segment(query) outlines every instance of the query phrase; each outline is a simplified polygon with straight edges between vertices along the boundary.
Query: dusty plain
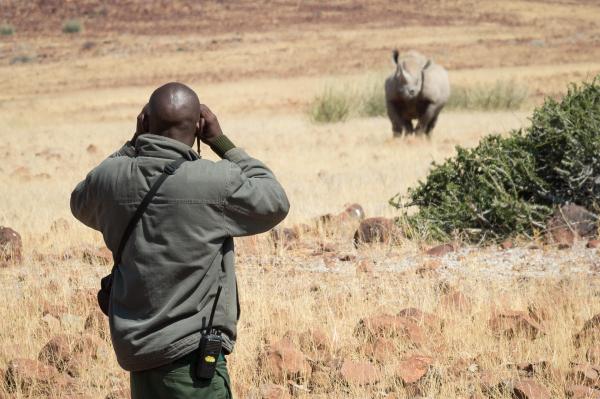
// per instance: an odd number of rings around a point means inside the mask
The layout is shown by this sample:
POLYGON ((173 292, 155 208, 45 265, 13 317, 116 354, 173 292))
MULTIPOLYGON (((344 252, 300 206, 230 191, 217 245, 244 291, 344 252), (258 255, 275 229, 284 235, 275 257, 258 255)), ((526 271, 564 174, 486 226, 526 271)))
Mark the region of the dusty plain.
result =
MULTIPOLYGON (((306 223, 323 214, 341 212, 348 203, 360 203, 368 216, 396 216, 387 199, 424 179, 432 161, 441 161, 453 154, 455 145, 474 146, 482 136, 525 126, 532 109, 547 96, 559 98, 570 82, 591 79, 600 72, 600 6, 597 1, 348 1, 172 1, 0 1, 0 22, 14 25, 15 34, 0 37, 0 222, 18 231, 23 238, 23 263, 0 268, 0 367, 4 372, 13 358, 35 359, 48 340, 58 334, 102 336, 97 328, 84 323, 95 310, 93 292, 110 267, 96 252, 103 244, 101 236, 76 222, 69 213, 69 194, 90 169, 132 136, 136 115, 156 85, 173 80, 188 83, 217 114, 227 135, 273 169, 287 191, 293 207, 284 226, 306 223), (444 111, 431 139, 413 137, 393 140, 387 118, 353 118, 336 124, 314 125, 305 114, 312 98, 331 83, 352 88, 392 70, 391 49, 418 49, 449 69, 452 85, 471 85, 508 79, 529 87, 527 103, 518 111, 444 111), (77 17, 84 28, 78 35, 61 33, 64 21, 77 17)), ((597 249, 586 249, 583 241, 563 251, 543 242, 520 242, 512 249, 465 247, 436 259, 423 254, 433 244, 403 240, 396 244, 354 248, 351 238, 355 226, 339 225, 339 229, 308 234, 293 248, 275 247, 268 235, 238 241, 237 260, 242 309, 237 350, 228 359, 236 397, 392 398, 417 397, 441 398, 512 397, 513 389, 496 389, 530 377, 554 398, 567 397, 566 387, 579 381, 571 363, 600 362, 585 355, 598 341, 580 342, 572 338, 593 315, 600 313, 600 260, 597 249), (395 315, 409 307, 431 313, 441 324, 433 327, 419 317, 422 340, 391 333, 382 344, 388 356, 378 356, 369 337, 355 331, 360 319, 381 314, 395 315), (489 322, 496 313, 509 310, 526 312, 540 327, 535 336, 496 336, 489 322), (281 377, 268 372, 267 355, 284 336, 303 352, 298 373, 281 377), (414 353, 429 358, 426 375, 414 385, 403 380, 402 368, 414 353), (523 372, 515 364, 545 362, 544 372, 523 372), (358 375, 376 374, 365 383, 347 370, 358 366, 358 375), (302 333, 318 328, 318 339, 302 333)), ((65 389, 58 384, 8 391, 8 384, 0 384, 0 397, 119 398, 129 376, 116 365, 109 338, 103 337, 65 389)), ((216 159, 205 146, 201 155, 216 159)))

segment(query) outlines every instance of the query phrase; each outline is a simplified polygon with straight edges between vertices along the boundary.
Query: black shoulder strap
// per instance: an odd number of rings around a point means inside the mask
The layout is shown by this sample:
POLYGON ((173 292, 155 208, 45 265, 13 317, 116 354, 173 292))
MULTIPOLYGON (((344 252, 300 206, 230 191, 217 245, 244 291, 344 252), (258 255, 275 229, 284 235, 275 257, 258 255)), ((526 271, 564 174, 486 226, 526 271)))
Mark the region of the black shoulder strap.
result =
POLYGON ((123 250, 131 234, 145 211, 160 187, 169 175, 173 175, 176 171, 186 159, 182 157, 166 165, 162 173, 145 196, 132 217, 122 235, 118 249, 114 257, 114 264, 113 271, 120 264, 123 250))

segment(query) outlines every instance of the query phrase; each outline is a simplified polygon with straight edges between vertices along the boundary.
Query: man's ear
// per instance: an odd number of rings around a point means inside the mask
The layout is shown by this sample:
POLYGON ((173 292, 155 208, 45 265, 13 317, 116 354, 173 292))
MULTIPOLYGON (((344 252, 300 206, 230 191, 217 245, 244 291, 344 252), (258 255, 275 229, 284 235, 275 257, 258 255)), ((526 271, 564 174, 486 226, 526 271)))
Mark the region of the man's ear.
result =
POLYGON ((142 124, 143 132, 145 133, 149 133, 150 129, 149 128, 149 117, 147 113, 143 113, 142 118, 142 124))
POLYGON ((394 49, 392 55, 394 56, 392 57, 395 64, 397 65, 398 63, 399 52, 398 49, 394 49))

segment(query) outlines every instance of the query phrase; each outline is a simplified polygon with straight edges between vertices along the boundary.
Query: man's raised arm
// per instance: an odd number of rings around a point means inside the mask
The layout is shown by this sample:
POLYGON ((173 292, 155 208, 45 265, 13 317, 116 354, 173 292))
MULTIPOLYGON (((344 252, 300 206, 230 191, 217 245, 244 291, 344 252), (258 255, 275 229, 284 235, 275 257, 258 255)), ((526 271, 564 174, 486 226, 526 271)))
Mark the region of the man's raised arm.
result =
POLYGON ((228 172, 224 210, 224 227, 229 235, 234 237, 261 233, 269 230, 281 222, 287 215, 289 211, 289 201, 283 188, 268 167, 258 160, 251 157, 242 149, 236 147, 227 137, 223 135, 216 117, 205 105, 201 105, 201 117, 200 138, 212 148, 218 155, 232 163, 228 172))

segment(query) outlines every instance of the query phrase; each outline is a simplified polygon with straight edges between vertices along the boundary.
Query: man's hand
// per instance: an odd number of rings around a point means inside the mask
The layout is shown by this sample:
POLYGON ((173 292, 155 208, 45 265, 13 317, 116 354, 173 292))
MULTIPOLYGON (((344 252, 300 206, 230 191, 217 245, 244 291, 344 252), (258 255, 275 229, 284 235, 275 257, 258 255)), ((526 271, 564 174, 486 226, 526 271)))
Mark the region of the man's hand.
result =
POLYGON ((140 113, 137 117, 136 130, 132 139, 131 138, 131 143, 134 145, 136 141, 138 136, 142 134, 147 133, 148 120, 148 110, 149 104, 146 104, 142 109, 140 113))
POLYGON ((200 120, 197 132, 197 134, 201 141, 208 144, 215 139, 223 134, 217 118, 207 106, 203 104, 200 104, 200 120))

